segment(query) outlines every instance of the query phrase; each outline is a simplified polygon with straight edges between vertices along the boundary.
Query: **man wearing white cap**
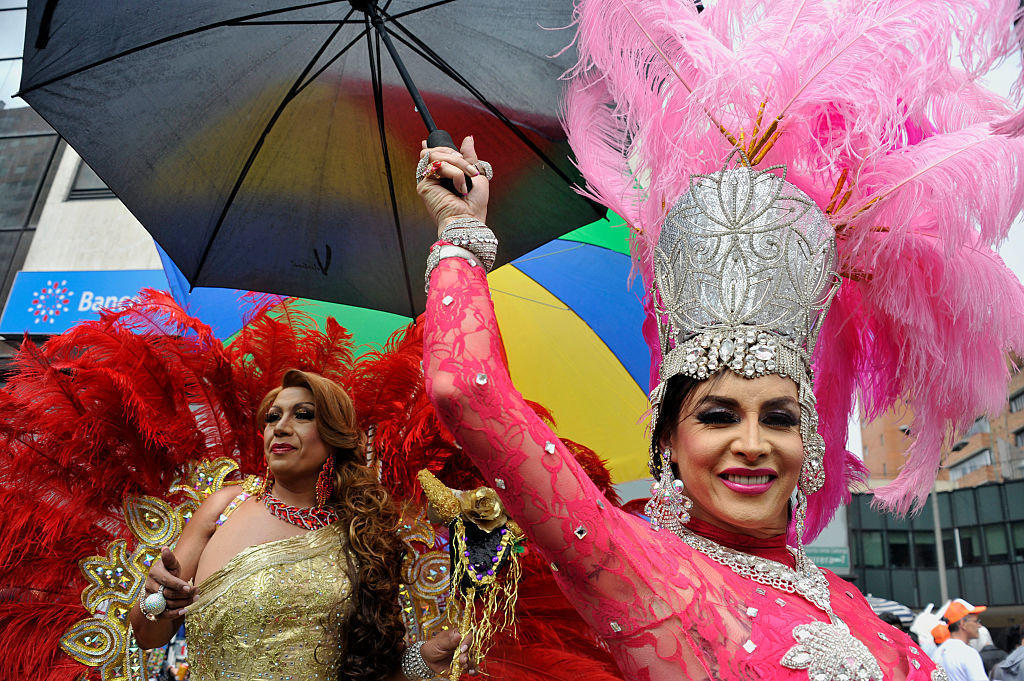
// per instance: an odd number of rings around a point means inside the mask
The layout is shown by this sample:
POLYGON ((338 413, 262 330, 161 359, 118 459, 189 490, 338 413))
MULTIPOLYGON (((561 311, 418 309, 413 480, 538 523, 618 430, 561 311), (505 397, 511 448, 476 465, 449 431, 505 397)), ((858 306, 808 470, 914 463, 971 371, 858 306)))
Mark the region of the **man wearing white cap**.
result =
POLYGON ((974 606, 961 599, 955 599, 946 608, 941 617, 942 622, 932 629, 932 634, 939 646, 933 656, 934 660, 944 668, 950 681, 989 681, 980 654, 967 643, 979 636, 980 624, 979 614, 985 610, 987 606, 974 606))

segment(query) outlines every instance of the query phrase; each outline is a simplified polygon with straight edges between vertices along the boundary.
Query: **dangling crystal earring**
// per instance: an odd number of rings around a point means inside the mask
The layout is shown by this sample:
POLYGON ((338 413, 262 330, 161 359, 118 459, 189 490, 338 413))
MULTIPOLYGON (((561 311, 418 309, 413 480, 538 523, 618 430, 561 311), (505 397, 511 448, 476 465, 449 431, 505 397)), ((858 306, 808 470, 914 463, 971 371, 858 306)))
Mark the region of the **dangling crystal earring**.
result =
POLYGON ((808 435, 805 441, 810 443, 804 447, 805 454, 798 481, 798 486, 805 495, 810 495, 819 490, 823 486, 825 479, 824 463, 825 447, 824 442, 820 435, 815 432, 808 435))
POLYGON ((680 533, 685 525, 690 520, 689 510, 692 506, 692 501, 683 494, 683 482, 674 476, 671 465, 671 450, 667 448, 661 453, 660 478, 651 486, 651 497, 645 507, 645 513, 651 520, 651 525, 654 530, 666 529, 676 534, 680 533))
POLYGON ((795 523, 796 557, 798 569, 811 569, 807 566, 813 566, 807 557, 804 547, 804 539, 808 500, 809 495, 821 489, 825 480, 824 462, 825 446, 823 438, 817 432, 817 420, 813 413, 807 419, 810 432, 804 436, 805 448, 805 456, 802 464, 795 495, 796 501, 793 513, 795 523))
POLYGON ((319 474, 316 485, 316 506, 320 508, 324 507, 334 491, 334 473, 335 471, 333 454, 329 454, 319 474))

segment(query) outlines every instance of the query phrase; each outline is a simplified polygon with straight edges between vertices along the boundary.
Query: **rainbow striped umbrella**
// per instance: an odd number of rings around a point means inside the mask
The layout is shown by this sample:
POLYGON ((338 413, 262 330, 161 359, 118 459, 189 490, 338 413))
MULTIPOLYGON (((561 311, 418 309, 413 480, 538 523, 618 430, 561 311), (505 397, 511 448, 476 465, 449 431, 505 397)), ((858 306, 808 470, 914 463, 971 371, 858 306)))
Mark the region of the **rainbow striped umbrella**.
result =
POLYGON ((619 483, 647 477, 645 428, 640 419, 648 408, 646 392, 650 367, 649 351, 640 334, 643 310, 638 293, 627 288, 631 265, 627 250, 627 226, 594 223, 543 246, 490 273, 490 285, 514 383, 524 395, 545 405, 555 416, 560 434, 590 447, 609 462, 614 482, 619 483))

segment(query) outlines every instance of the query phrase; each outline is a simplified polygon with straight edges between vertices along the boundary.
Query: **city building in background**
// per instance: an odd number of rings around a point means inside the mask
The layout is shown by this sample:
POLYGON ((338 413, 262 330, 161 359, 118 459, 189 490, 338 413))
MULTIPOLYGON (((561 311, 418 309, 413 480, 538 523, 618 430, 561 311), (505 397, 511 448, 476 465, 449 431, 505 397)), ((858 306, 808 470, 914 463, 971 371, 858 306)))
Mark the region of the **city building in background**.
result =
POLYGON ((96 318, 100 309, 124 303, 144 287, 168 289, 168 282, 155 244, 141 225, 77 154, 29 107, 0 108, 0 309, 4 310, 0 322, 0 381, 15 349, 26 333, 34 342, 64 331, 79 321, 96 318))
MULTIPOLYGON (((1024 622, 1024 372, 1017 371, 1012 374, 1002 411, 996 416, 980 416, 966 432, 950 442, 943 453, 942 466, 935 488, 941 541, 937 542, 932 503, 926 503, 920 512, 904 519, 873 510, 871 494, 856 494, 848 512, 850 544, 854 578, 864 592, 901 602, 915 609, 931 604, 941 605, 937 547, 942 547, 949 596, 991 606, 982 619, 994 632, 1024 622)), ((896 477, 911 439, 912 414, 907 409, 897 409, 861 427, 863 456, 870 475, 869 488, 881 487, 896 477)))
POLYGON ((16 273, 22 267, 39 221, 43 203, 53 179, 58 153, 62 145, 58 135, 31 108, 0 108, 0 278, 0 296, 6 298, 16 273))
MULTIPOLYGON (((997 417, 981 416, 943 452, 943 466, 937 482, 938 490, 961 489, 991 482, 1024 479, 1024 372, 1013 372, 1002 412, 997 417)), ((905 451, 912 441, 909 436, 913 415, 906 408, 894 410, 863 426, 861 430, 864 462, 870 473, 869 487, 875 488, 895 478, 903 461, 905 451)))

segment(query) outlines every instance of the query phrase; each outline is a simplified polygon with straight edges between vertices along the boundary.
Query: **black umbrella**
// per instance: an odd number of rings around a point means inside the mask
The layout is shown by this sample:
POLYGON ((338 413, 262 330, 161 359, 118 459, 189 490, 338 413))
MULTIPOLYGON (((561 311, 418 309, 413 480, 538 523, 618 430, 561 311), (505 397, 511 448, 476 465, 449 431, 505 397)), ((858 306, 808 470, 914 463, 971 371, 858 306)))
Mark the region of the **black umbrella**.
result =
POLYGON ((435 120, 443 121, 458 135, 474 133, 481 157, 492 161, 496 172, 488 221, 502 239, 499 257, 504 262, 601 215, 569 188, 578 179, 556 116, 561 92, 560 75, 573 61, 569 30, 548 30, 570 24, 572 5, 568 0, 434 0, 275 1, 201 0, 96 2, 92 0, 29 1, 21 95, 55 128, 113 190, 167 252, 194 286, 224 286, 341 302, 409 315, 423 308, 422 264, 434 235, 415 192, 413 175, 428 114, 424 106, 415 107, 402 79, 416 83, 435 120), (402 75, 388 53, 405 61, 402 75))

